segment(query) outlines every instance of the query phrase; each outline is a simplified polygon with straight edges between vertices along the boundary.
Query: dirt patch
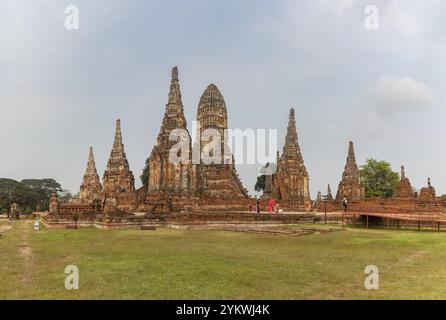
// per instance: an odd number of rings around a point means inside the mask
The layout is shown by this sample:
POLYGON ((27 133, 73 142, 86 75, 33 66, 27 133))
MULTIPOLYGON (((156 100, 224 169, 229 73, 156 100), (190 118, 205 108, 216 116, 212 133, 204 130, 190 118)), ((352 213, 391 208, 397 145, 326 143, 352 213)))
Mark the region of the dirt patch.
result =
POLYGON ((390 272, 392 269, 397 268, 402 265, 404 266, 412 263, 416 260, 419 259, 424 256, 427 252, 425 251, 416 251, 414 253, 404 257, 399 260, 395 263, 394 264, 390 264, 382 271, 385 273, 390 272))
POLYGON ((32 280, 30 275, 29 270, 33 270, 33 266, 35 262, 32 250, 29 244, 28 238, 32 229, 32 221, 26 221, 20 223, 19 227, 20 233, 20 238, 21 240, 19 246, 17 247, 19 255, 22 259, 23 263, 22 265, 25 271, 21 272, 21 278, 19 282, 28 284, 32 280))
POLYGON ((31 248, 27 245, 23 245, 19 247, 19 252, 22 256, 26 256, 26 257, 31 255, 31 248))
POLYGON ((0 235, 4 234, 4 233, 12 228, 12 225, 6 224, 2 225, 0 225, 0 235))
POLYGON ((327 228, 320 229, 316 228, 293 228, 289 226, 285 225, 263 225, 241 224, 223 224, 221 225, 215 224, 213 225, 200 225, 186 226, 181 229, 192 230, 219 230, 224 231, 243 232, 261 234, 277 235, 298 236, 308 235, 315 234, 323 234, 338 231, 343 231, 343 229, 327 228))
POLYGON ((426 251, 418 251, 408 256, 401 259, 398 263, 401 264, 407 264, 411 263, 420 258, 426 254, 426 251))

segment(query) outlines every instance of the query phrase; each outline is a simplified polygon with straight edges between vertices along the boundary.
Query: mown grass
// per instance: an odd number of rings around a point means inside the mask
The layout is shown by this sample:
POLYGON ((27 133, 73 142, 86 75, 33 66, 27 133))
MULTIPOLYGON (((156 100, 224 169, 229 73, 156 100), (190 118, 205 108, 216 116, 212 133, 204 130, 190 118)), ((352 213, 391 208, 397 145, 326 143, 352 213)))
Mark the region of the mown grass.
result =
POLYGON ((33 231, 31 223, 19 222, 0 238, 0 299, 283 299, 446 299, 446 233, 440 233, 351 229, 345 231, 303 236, 281 236, 210 230, 185 231, 162 228, 155 231, 82 229, 78 230, 49 230, 33 231), (367 265, 377 265, 380 271, 380 290, 366 290, 364 286, 364 270, 367 265), (64 286, 65 275, 64 270, 67 265, 76 265, 80 271, 80 290, 66 290, 64 286), (18 248, 23 245, 22 235, 25 229, 29 234, 28 243, 32 253, 25 257, 18 248))

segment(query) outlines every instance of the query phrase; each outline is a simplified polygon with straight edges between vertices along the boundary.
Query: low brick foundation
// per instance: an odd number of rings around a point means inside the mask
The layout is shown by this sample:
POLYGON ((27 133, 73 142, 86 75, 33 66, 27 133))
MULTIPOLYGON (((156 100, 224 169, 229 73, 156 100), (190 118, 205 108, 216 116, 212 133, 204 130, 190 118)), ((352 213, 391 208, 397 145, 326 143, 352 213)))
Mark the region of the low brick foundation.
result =
MULTIPOLYGON (((192 212, 190 213, 158 214, 147 214, 143 216, 111 216, 97 215, 88 219, 78 219, 77 224, 78 228, 87 227, 92 227, 104 229, 123 228, 145 228, 161 226, 165 226, 172 227, 184 225, 229 224, 290 224, 313 223, 323 221, 320 216, 313 213, 259 214, 244 212, 192 212)), ((69 225, 73 225, 73 221, 72 217, 66 216, 56 219, 48 215, 41 215, 39 220, 48 228, 65 228, 69 225)))

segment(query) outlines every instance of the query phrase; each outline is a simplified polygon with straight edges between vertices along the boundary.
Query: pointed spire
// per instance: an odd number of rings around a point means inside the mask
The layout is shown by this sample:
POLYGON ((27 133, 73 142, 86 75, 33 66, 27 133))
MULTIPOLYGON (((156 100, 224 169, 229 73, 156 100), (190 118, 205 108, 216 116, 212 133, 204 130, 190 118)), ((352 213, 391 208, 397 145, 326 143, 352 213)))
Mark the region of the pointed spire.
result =
POLYGON ((347 165, 353 166, 357 166, 356 161, 354 149, 354 145, 352 141, 350 141, 349 144, 349 148, 347 160, 347 165))
POLYGON ((286 144, 291 144, 295 145, 299 150, 298 141, 297 131, 296 127, 295 114, 294 108, 291 108, 290 110, 286 139, 286 144))
POLYGON ((121 123, 120 119, 117 119, 116 123, 115 136, 113 145, 107 167, 107 171, 112 172, 117 172, 122 168, 129 172, 129 167, 125 152, 123 143, 121 127, 121 123))
POLYGON ((295 114, 294 107, 290 109, 287 131, 285 140, 285 144, 283 148, 283 153, 281 157, 291 159, 296 159, 303 164, 303 158, 301 154, 300 147, 298 143, 298 136, 296 126, 295 114))
POLYGON ((127 192, 134 191, 134 178, 133 174, 130 170, 129 164, 125 154, 123 140, 122 141, 121 122, 119 118, 116 122, 115 138, 112 149, 103 178, 103 188, 105 191, 106 196, 119 192, 127 192))
POLYGON ((184 115, 184 110, 182 102, 181 92, 179 82, 178 69, 175 65, 171 72, 171 80, 170 89, 163 119, 162 125, 159 132, 157 141, 159 145, 165 144, 166 145, 170 145, 169 140, 169 136, 171 131, 177 129, 187 129, 187 122, 184 115))
POLYGON ((401 167, 401 180, 407 179, 406 178, 405 173, 405 169, 403 165, 401 167))
POLYGON ((98 197, 102 187, 99 178, 96 168, 95 162, 94 158, 93 147, 90 147, 89 152, 87 167, 83 178, 83 182, 80 189, 79 199, 86 202, 90 202, 94 200, 98 197))
POLYGON ((327 200, 332 200, 333 198, 331 189, 330 184, 328 184, 327 191, 327 200))
POLYGON ((93 175, 97 176, 97 172, 95 163, 94 156, 93 148, 94 147, 90 146, 88 159, 87 166, 85 174, 87 176, 93 176, 93 175))
POLYGON ((364 189, 362 185, 358 168, 356 161, 353 142, 350 140, 349 145, 348 155, 345 167, 342 175, 342 179, 338 187, 336 199, 341 201, 345 194, 348 200, 360 200, 364 198, 364 189))
POLYGON ((310 201, 309 182, 309 176, 305 166, 298 142, 298 138, 296 126, 295 112, 292 107, 289 112, 287 131, 282 154, 277 161, 277 172, 275 182, 278 197, 283 200, 297 200, 297 203, 304 204, 310 201))
POLYGON ((94 163, 94 157, 93 148, 94 147, 90 146, 89 153, 89 163, 92 162, 94 163))
POLYGON ((173 66, 172 73, 172 81, 176 80, 177 81, 179 80, 178 73, 178 68, 176 65, 174 68, 173 66))
POLYGON ((171 110, 167 110, 165 111, 169 111, 174 114, 177 113, 182 113, 183 111, 183 107, 181 99, 181 93, 179 84, 178 67, 175 66, 172 70, 171 75, 171 81, 170 90, 169 94, 168 99, 167 109, 173 109, 171 110))
POLYGON ((354 176, 355 179, 359 179, 359 173, 357 165, 356 160, 354 149, 354 145, 352 141, 350 141, 349 144, 348 156, 347 159, 344 174, 351 175, 349 176, 354 176))
POLYGON ((117 119, 116 122, 115 136, 114 140, 113 149, 114 151, 118 151, 122 150, 123 151, 122 135, 121 128, 121 123, 120 119, 117 119))

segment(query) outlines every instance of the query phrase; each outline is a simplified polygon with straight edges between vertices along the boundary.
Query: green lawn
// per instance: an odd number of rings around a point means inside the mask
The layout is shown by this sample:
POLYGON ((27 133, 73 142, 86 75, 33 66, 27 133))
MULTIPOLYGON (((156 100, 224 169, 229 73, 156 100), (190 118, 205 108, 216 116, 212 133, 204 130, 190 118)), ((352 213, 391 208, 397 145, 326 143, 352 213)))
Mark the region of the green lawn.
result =
POLYGON ((156 231, 83 229, 79 230, 48 230, 34 231, 30 222, 21 221, 0 237, 0 299, 176 299, 375 299, 379 298, 446 299, 446 233, 414 232, 377 230, 349 229, 345 231, 303 236, 284 236, 208 230, 204 231, 185 231, 163 228, 156 231), (364 288, 364 267, 373 264, 380 268, 380 289, 371 291, 364 288), (77 265, 80 271, 80 290, 66 290, 64 286, 65 275, 64 270, 67 265, 77 265))

